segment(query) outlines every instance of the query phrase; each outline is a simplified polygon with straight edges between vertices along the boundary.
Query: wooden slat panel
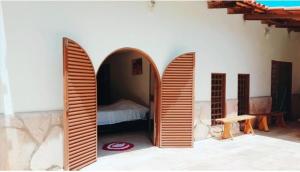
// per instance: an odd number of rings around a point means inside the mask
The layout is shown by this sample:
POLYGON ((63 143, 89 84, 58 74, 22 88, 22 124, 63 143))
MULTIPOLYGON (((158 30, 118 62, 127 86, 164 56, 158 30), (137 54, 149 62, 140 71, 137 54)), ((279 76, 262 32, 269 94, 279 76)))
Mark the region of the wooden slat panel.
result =
POLYGON ((88 152, 92 152, 95 151, 94 148, 94 147, 87 146, 83 149, 78 149, 81 151, 74 152, 70 152, 72 153, 72 157, 70 159, 72 160, 79 159, 81 155, 82 156, 86 156, 85 155, 90 153, 88 152))
POLYGON ((77 136, 70 137, 71 139, 69 140, 73 141, 71 140, 76 140, 77 142, 78 139, 85 138, 89 138, 95 135, 94 132, 92 135, 89 131, 88 133, 83 133, 75 135, 77 136))
POLYGON ((70 50, 78 52, 85 53, 84 50, 82 50, 79 46, 75 46, 69 45, 68 48, 68 50, 70 50))
POLYGON ((68 83, 73 84, 92 84, 95 83, 91 80, 68 80, 68 83))
POLYGON ((77 113, 69 117, 69 121, 72 120, 76 120, 74 119, 78 120, 84 117, 91 117, 94 112, 92 111, 94 110, 88 110, 90 111, 86 110, 88 111, 82 111, 86 113, 77 113))
POLYGON ((75 136, 79 134, 79 135, 82 134, 87 133, 94 132, 94 128, 89 128, 91 129, 87 129, 83 131, 79 131, 71 133, 69 133, 70 138, 71 137, 75 136))
POLYGON ((69 112, 73 112, 85 110, 89 110, 93 109, 93 111, 96 107, 97 106, 92 106, 90 107, 83 107, 75 108, 71 108, 70 107, 69 112))
POLYGON ((74 125, 70 125, 69 128, 70 131, 76 129, 81 129, 86 127, 90 127, 92 125, 96 123, 92 121, 90 122, 88 122, 74 125))
POLYGON ((79 156, 71 159, 72 160, 72 164, 69 165, 76 167, 74 166, 81 166, 80 163, 81 165, 82 161, 93 157, 96 155, 92 155, 88 153, 84 154, 81 155, 83 156, 79 156))
POLYGON ((191 147, 193 144, 193 109, 194 95, 193 97, 194 89, 194 71, 195 53, 188 53, 180 56, 170 63, 165 71, 162 79, 161 102, 161 139, 160 146, 165 147, 191 147))
POLYGON ((83 73, 81 72, 79 73, 70 73, 69 76, 79 76, 92 77, 95 75, 91 73, 90 74, 88 73, 83 73))
POLYGON ((64 95, 65 99, 64 102, 65 106, 64 113, 64 135, 64 164, 65 170, 77 170, 96 161, 97 155, 97 138, 96 97, 96 79, 93 66, 86 52, 75 42, 64 37, 64 95))
POLYGON ((87 126, 85 127, 73 129, 71 130, 70 128, 69 132, 70 134, 74 134, 78 133, 83 130, 89 130, 93 128, 92 126, 87 126))
POLYGON ((79 170, 84 167, 94 162, 96 162, 97 159, 96 158, 98 157, 94 156, 90 155, 92 156, 88 156, 81 158, 82 159, 76 161, 72 161, 72 164, 70 164, 70 169, 77 170, 75 171, 79 170))
POLYGON ((92 65, 90 64, 89 63, 80 61, 81 62, 74 61, 73 59, 68 61, 68 65, 73 66, 73 65, 76 66, 80 66, 89 67, 92 65))
POLYGON ((69 54, 76 55, 86 56, 86 53, 82 52, 75 51, 71 50, 67 50, 68 55, 69 54))
MULTIPOLYGON (((71 146, 75 148, 71 149, 70 148, 70 152, 74 152, 74 150, 83 149, 87 147, 90 147, 96 143, 90 138, 86 137, 88 139, 82 140, 82 143, 80 144, 76 143, 70 144, 73 145, 71 146)), ((89 137, 93 137, 96 135, 92 135, 89 137)), ((72 153, 71 156, 74 156, 72 153)), ((76 139, 78 138, 73 138, 76 139)))
POLYGON ((68 86, 68 88, 77 87, 92 87, 95 85, 92 83, 70 83, 68 86))
POLYGON ((96 118, 92 119, 82 119, 79 121, 69 121, 69 124, 72 125, 87 124, 87 123, 96 122, 96 118))
POLYGON ((80 152, 85 149, 92 147, 93 147, 93 143, 89 145, 82 145, 75 148, 77 149, 72 148, 74 149, 70 149, 70 152, 75 153, 80 152))
POLYGON ((68 71, 70 74, 75 74, 80 73, 84 74, 82 73, 90 74, 94 74, 93 71, 84 69, 73 69, 69 68, 68 71))
POLYGON ((72 93, 74 94, 69 94, 68 98, 69 96, 69 98, 76 97, 91 97, 95 98, 96 94, 94 93, 81 93, 83 94, 76 93, 72 93))
POLYGON ((96 136, 94 133, 94 135, 83 137, 79 139, 75 140, 70 140, 70 146, 74 146, 75 147, 89 142, 92 143, 93 143, 94 139, 92 138, 96 136))
POLYGON ((81 164, 83 164, 79 162, 81 161, 85 161, 84 160, 91 157, 95 157, 96 159, 96 155, 92 155, 97 153, 95 153, 96 151, 97 150, 91 151, 93 150, 89 150, 89 151, 84 153, 84 152, 79 153, 79 155, 77 156, 73 156, 69 159, 72 161, 72 165, 71 163, 70 166, 76 166, 81 164), (92 153, 89 153, 90 152, 92 153))
POLYGON ((82 94, 91 93, 95 93, 95 87, 94 90, 90 89, 79 90, 69 89, 69 93, 72 94, 82 94))
POLYGON ((87 99, 85 100, 72 101, 71 100, 69 104, 72 105, 74 104, 75 105, 83 103, 94 103, 94 100, 92 99, 87 99))
POLYGON ((68 87, 69 94, 70 92, 71 94, 73 93, 77 94, 75 93, 94 93, 96 92, 96 88, 94 87, 68 87))
POLYGON ((82 56, 78 55, 70 55, 72 56, 68 56, 69 60, 70 61, 75 62, 73 61, 80 62, 84 63, 89 64, 89 60, 88 60, 82 56))
POLYGON ((81 66, 68 64, 68 68, 71 69, 75 69, 86 70, 87 72, 91 72, 94 71, 90 68, 93 66, 81 66))
POLYGON ((72 119, 73 116, 80 115, 85 115, 86 114, 91 115, 87 113, 94 113, 94 109, 93 108, 91 109, 83 110, 79 111, 69 112, 69 118, 67 119, 72 119))

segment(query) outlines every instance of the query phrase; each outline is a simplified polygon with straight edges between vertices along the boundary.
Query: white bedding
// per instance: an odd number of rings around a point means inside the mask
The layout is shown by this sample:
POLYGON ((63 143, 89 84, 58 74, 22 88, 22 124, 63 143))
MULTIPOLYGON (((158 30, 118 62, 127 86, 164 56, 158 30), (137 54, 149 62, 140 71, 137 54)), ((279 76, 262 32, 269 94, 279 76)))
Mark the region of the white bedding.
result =
POLYGON ((149 110, 148 108, 129 100, 120 100, 115 103, 110 105, 105 106, 101 106, 98 109, 97 115, 98 119, 97 124, 99 125, 103 125, 114 124, 122 122, 138 120, 142 119, 146 119, 146 114, 149 110))

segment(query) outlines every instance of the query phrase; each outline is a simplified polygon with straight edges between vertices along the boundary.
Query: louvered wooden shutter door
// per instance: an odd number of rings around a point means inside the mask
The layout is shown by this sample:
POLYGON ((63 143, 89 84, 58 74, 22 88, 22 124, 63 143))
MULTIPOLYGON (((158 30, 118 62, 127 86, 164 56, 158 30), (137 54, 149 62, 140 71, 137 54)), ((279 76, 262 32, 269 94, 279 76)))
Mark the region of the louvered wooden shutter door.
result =
POLYGON ((64 38, 64 76, 64 152, 64 168, 67 170, 78 170, 87 165, 97 160, 97 135, 96 112, 96 80, 93 66, 86 52, 75 42, 67 38, 64 38))
POLYGON ((164 73, 162 78, 161 97, 161 109, 160 136, 160 147, 193 147, 193 110, 194 94, 193 96, 194 88, 194 73, 195 53, 187 53, 178 57, 170 63, 164 73))

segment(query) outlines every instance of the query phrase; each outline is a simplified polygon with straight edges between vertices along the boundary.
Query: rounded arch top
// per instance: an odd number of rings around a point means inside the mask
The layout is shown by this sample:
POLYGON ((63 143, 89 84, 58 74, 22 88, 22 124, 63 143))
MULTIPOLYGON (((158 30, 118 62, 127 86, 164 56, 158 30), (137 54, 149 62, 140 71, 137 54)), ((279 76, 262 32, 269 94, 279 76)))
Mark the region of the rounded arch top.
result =
POLYGON ((105 57, 98 67, 96 71, 96 75, 97 74, 100 68, 106 59, 107 59, 113 55, 117 53, 128 52, 136 52, 142 55, 144 59, 145 58, 148 61, 153 68, 156 76, 158 78, 159 84, 160 82, 160 76, 159 71, 156 64, 155 63, 150 55, 142 50, 137 48, 131 47, 121 47, 123 48, 119 48, 113 51, 106 56, 105 57))
POLYGON ((168 68, 170 68, 173 64, 174 61, 179 60, 183 58, 190 57, 194 58, 192 59, 194 60, 196 53, 194 52, 188 52, 177 56, 169 62, 164 71, 162 74, 162 77, 164 77, 164 75, 168 68))
POLYGON ((63 52, 65 57, 67 52, 64 52, 68 50, 66 49, 70 49, 74 48, 74 46, 80 49, 81 53, 84 53, 84 55, 86 59, 89 63, 91 66, 91 67, 95 74, 96 74, 96 71, 91 58, 84 48, 78 43, 75 41, 67 37, 63 37, 63 45, 64 47, 63 52))

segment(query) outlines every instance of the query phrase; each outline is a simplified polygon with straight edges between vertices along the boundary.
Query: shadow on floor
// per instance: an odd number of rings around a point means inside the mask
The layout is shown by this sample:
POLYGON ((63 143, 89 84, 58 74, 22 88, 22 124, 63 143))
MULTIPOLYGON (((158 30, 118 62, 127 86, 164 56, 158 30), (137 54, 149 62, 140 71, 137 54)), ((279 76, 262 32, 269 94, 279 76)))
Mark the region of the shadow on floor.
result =
POLYGON ((300 122, 289 122, 286 127, 277 127, 273 125, 269 127, 270 129, 270 131, 269 132, 265 132, 257 130, 255 130, 256 134, 259 135, 274 138, 290 141, 298 143, 300 143, 300 122))

